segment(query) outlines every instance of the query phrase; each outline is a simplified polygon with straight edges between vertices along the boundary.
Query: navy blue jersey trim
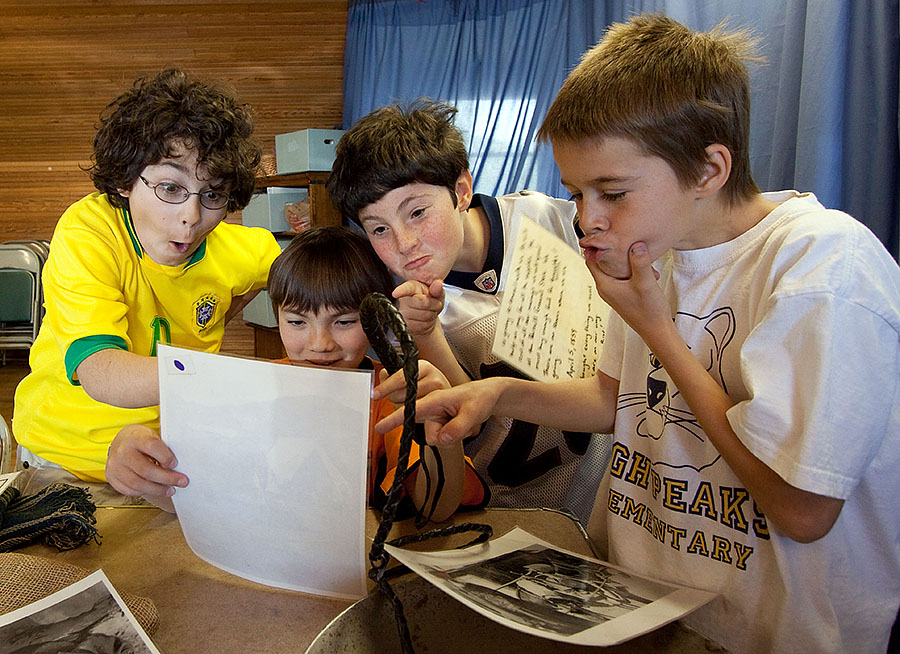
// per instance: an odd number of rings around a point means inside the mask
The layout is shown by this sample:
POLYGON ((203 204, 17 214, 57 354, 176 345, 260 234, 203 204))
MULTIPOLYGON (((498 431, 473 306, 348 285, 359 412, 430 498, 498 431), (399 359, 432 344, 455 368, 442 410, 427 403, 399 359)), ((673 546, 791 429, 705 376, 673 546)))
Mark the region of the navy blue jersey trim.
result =
MULTIPOLYGON (((476 273, 455 271, 451 271, 444 280, 447 284, 463 289, 486 293, 483 289, 476 287, 474 282, 479 276, 488 271, 494 270, 498 280, 500 279, 504 254, 504 248, 503 225, 498 201, 495 197, 479 194, 474 194, 470 208, 482 207, 488 219, 490 230, 490 241, 486 260, 483 269, 476 273)), ((486 294, 495 294, 499 283, 493 291, 486 294)))

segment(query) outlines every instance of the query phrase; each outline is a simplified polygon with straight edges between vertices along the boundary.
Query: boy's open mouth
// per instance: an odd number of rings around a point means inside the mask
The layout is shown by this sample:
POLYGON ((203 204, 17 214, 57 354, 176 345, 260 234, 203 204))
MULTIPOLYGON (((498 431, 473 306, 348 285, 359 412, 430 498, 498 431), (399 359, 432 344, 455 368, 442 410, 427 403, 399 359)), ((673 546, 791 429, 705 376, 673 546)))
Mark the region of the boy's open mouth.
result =
POLYGON ((582 249, 584 258, 590 261, 598 262, 602 256, 609 250, 592 246, 584 246, 583 244, 582 249))

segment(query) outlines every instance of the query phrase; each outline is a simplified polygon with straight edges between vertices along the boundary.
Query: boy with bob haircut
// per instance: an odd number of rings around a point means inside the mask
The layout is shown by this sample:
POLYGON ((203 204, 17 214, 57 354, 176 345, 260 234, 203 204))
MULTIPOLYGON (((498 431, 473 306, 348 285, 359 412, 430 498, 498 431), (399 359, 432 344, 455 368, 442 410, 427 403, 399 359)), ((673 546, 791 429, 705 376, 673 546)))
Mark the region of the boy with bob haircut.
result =
POLYGON ((31 371, 16 390, 14 432, 25 462, 54 475, 66 471, 84 481, 107 482, 125 495, 160 495, 169 486, 186 484, 186 478, 169 469, 176 464, 158 436, 158 385, 156 345, 161 342, 216 352, 221 346, 226 322, 265 284, 270 264, 281 251, 270 232, 222 222, 228 212, 245 207, 252 194, 261 151, 252 139, 252 114, 230 88, 195 79, 180 70, 170 69, 141 79, 107 106, 95 137, 91 177, 98 190, 67 208, 55 229, 43 275, 46 315, 30 354, 31 371))
MULTIPOLYGON (((457 109, 446 103, 420 99, 408 105, 386 105, 361 118, 340 138, 327 188, 339 211, 362 226, 379 257, 402 282, 392 293, 415 339, 421 356, 439 368, 452 384, 513 372, 490 353, 497 316, 510 266, 510 260, 521 219, 526 215, 567 242, 574 250, 578 245, 573 226, 575 204, 528 191, 496 198, 475 193, 463 136, 453 122, 457 109)), ((589 446, 591 435, 570 433, 520 421, 492 418, 467 449, 479 473, 491 484, 493 506, 536 507, 584 506, 580 516, 586 521, 594 492, 588 489, 582 502, 568 496, 574 475, 589 446)))
MULTIPOLYGON (((900 599, 900 515, 896 505, 900 482, 900 269, 873 234, 845 213, 824 208, 812 194, 792 191, 759 194, 749 172, 749 90, 745 65, 752 43, 746 35, 716 30, 699 34, 662 15, 643 15, 613 26, 567 78, 539 133, 552 144, 562 179, 578 204, 584 254, 601 296, 615 309, 595 378, 550 384, 495 378, 433 393, 418 403, 418 418, 446 423, 431 438, 444 444, 471 434, 485 417, 497 413, 573 429, 616 433, 610 471, 598 495, 589 532, 612 563, 665 580, 716 591, 721 595, 685 621, 733 652, 885 652, 900 599)), ((382 430, 398 419, 396 414, 378 426, 382 430)))
MULTIPOLYGON (((382 365, 366 356, 370 344, 360 321, 360 304, 369 293, 378 292, 389 297, 394 286, 392 277, 375 253, 366 238, 356 230, 341 225, 307 229, 294 238, 272 265, 267 286, 287 357, 286 362, 324 367, 375 370, 375 387, 386 374, 382 365)), ((431 450, 413 442, 408 461, 408 475, 399 516, 420 512, 437 522, 445 520, 460 507, 471 509, 483 507, 491 494, 465 457, 459 442, 440 449, 441 466, 431 450), (440 469, 444 476, 441 494, 435 500, 440 469), (427 474, 419 474, 422 464, 427 468, 427 474)), ((368 502, 378 509, 383 508, 396 475, 402 427, 383 434, 370 430, 369 442, 368 502)), ((419 397, 437 388, 450 387, 445 377, 431 364, 420 361, 419 397)), ((372 402, 372 426, 396 407, 386 396, 372 402)))

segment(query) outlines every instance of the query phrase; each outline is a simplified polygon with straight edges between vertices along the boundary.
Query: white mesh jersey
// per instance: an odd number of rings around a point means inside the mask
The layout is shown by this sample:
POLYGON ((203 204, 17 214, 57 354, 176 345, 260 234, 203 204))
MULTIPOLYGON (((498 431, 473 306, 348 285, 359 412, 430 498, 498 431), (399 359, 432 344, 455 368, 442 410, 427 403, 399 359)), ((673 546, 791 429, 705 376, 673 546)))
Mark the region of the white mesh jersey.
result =
MULTIPOLYGON (((574 203, 535 192, 523 191, 496 198, 475 194, 472 207, 480 206, 486 212, 491 228, 491 240, 487 260, 481 273, 450 273, 445 281, 446 304, 440 318, 447 339, 460 364, 475 379, 496 376, 523 376, 491 354, 498 310, 509 271, 509 265, 522 217, 527 216, 562 239, 574 249, 579 250, 573 223, 576 213, 574 203), (495 271, 498 282, 492 292, 481 290, 477 281, 491 271, 495 271)), ((480 434, 466 445, 466 452, 473 460, 476 470, 489 482, 492 494, 490 506, 572 508, 584 504, 577 496, 581 493, 593 499, 597 485, 572 488, 572 481, 588 447, 590 435, 569 433, 506 418, 492 417, 485 425, 480 434)))

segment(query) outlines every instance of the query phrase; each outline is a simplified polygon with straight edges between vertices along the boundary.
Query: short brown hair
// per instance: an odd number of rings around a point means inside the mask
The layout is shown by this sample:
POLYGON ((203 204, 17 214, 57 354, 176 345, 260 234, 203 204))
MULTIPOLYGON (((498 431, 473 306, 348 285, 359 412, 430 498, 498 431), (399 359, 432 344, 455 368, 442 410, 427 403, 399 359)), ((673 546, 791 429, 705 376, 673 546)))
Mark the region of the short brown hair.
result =
POLYGON ((251 139, 253 128, 251 107, 240 102, 235 91, 222 83, 198 80, 181 69, 170 68, 151 76, 138 78, 130 88, 108 104, 100 118, 100 125, 94 139, 93 164, 88 170, 96 188, 107 195, 113 204, 124 207, 128 203, 119 193, 119 189, 131 188, 144 168, 170 156, 178 140, 196 152, 198 164, 205 166, 212 177, 221 178, 229 196, 228 211, 235 211, 246 206, 253 194, 257 167, 261 159, 260 147, 251 139))
POLYGON ((395 285, 389 271, 376 254, 365 235, 347 226, 328 226, 308 229, 295 236, 271 266, 268 279, 268 290, 276 316, 281 308, 299 313, 316 312, 325 307, 357 311, 365 296, 372 292, 379 292, 390 298, 395 285))
POLYGON ((379 200, 388 192, 412 183, 422 183, 449 188, 455 206, 457 200, 455 188, 459 176, 469 167, 465 142, 453 122, 458 109, 451 104, 421 98, 407 105, 397 104, 385 105, 358 120, 339 140, 333 165, 326 186, 335 205, 343 215, 358 223, 358 213, 365 207, 379 200))
POLYGON ((538 133, 539 140, 561 143, 615 136, 628 137, 646 152, 667 161, 684 187, 690 186, 700 180, 707 157, 705 148, 714 143, 725 145, 732 154, 732 171, 723 191, 730 203, 749 198, 760 191, 752 177, 749 158, 750 100, 747 61, 760 61, 755 55, 756 41, 747 31, 726 31, 723 24, 706 33, 694 32, 672 19, 660 14, 641 14, 626 22, 611 25, 600 42, 585 53, 579 65, 569 74, 551 107, 538 133))

